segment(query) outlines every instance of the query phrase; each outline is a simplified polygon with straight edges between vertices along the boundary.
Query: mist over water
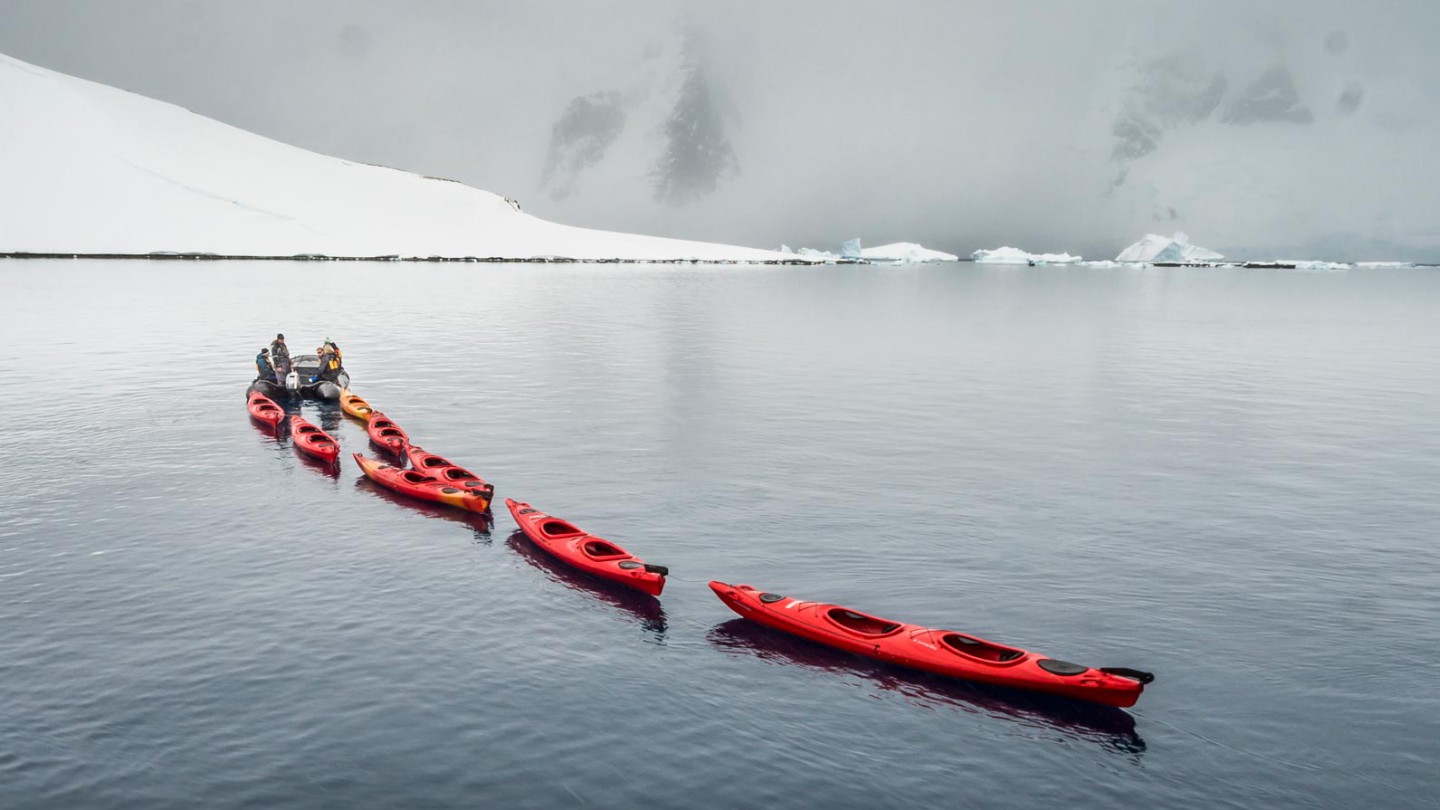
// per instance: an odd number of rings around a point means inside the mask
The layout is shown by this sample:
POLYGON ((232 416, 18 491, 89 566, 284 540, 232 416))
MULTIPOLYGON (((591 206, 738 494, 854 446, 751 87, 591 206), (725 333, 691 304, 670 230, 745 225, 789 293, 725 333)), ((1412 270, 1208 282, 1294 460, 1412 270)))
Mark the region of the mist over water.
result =
POLYGON ((1239 258, 1440 259, 1440 159, 1440 57, 1428 41, 1440 14, 1432 2, 1388 2, 1382 14, 1347 3, 1108 3, 1098 10, 1068 4, 796 3, 773 7, 693 2, 602 4, 293 3, 101 5, 6 0, 0 50, 22 59, 171 101, 246 129, 323 152, 457 179, 520 199, 528 212, 574 224, 749 244, 830 247, 857 235, 871 245, 906 238, 959 253, 1002 244, 1106 258, 1145 232, 1187 231, 1196 242, 1239 258))

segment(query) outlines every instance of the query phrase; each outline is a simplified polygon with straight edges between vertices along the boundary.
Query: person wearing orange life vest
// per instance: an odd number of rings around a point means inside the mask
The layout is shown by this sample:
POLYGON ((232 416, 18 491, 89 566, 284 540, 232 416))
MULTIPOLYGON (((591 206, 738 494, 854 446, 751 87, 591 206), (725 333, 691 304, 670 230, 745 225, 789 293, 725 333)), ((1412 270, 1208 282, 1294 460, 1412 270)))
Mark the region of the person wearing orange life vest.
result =
POLYGON ((323 345, 316 350, 319 358, 319 367, 311 382, 321 380, 334 381, 343 367, 343 356, 337 345, 327 337, 323 345))

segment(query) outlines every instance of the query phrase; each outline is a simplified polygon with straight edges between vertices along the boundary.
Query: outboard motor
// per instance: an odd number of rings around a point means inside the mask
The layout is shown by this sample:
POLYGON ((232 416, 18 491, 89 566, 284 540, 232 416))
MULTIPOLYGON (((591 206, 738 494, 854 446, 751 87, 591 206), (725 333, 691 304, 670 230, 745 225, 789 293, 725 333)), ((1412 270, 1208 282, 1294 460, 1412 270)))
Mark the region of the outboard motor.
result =
POLYGON ((285 377, 285 387, 287 391, 293 394, 299 390, 299 376, 298 372, 292 369, 285 377))

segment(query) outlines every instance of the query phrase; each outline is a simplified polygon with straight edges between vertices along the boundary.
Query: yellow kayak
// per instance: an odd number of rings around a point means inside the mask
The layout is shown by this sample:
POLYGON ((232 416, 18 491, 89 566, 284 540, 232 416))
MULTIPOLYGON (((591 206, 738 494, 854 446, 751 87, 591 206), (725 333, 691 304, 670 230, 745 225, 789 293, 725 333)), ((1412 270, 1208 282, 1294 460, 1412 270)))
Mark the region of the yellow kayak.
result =
POLYGON ((347 388, 341 392, 340 401, 343 410, 349 415, 367 423, 374 411, 367 401, 357 395, 351 394, 347 388))

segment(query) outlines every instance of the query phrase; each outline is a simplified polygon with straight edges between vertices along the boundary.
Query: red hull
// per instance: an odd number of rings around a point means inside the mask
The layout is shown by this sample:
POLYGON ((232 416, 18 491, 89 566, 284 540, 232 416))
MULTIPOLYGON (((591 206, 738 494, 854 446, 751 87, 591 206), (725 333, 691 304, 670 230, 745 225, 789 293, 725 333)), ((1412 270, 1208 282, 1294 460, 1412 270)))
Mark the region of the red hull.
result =
POLYGON ((384 487, 403 495, 423 500, 449 505, 472 512, 483 513, 489 509, 490 501, 489 494, 479 490, 467 490, 414 470, 406 470, 378 460, 367 458, 357 453, 353 457, 367 477, 384 487))
POLYGON ((398 456, 403 457, 410 446, 408 436, 394 421, 376 410, 366 424, 367 433, 372 443, 398 456))
POLYGON ((519 527, 534 544, 563 562, 589 574, 658 597, 663 590, 668 569, 646 563, 612 542, 585 532, 569 523, 533 509, 529 504, 507 499, 506 504, 519 527))
POLYGON ((760 591, 748 585, 732 585, 712 580, 709 585, 721 600, 742 617, 821 644, 863 656, 940 675, 1065 696, 1121 708, 1133 706, 1153 676, 1133 670, 1103 670, 1057 661, 1017 648, 1004 646, 970 635, 890 621, 831 604, 801 601, 760 591))
POLYGON ((298 415, 293 415, 290 420, 291 436, 295 447, 300 451, 326 462, 334 463, 338 460, 339 444, 327 433, 298 415))
POLYGON ((284 410, 272 400, 260 393, 255 392, 250 394, 247 403, 247 408, 252 419, 263 424, 273 427, 278 425, 284 417, 284 410))
POLYGON ((465 468, 459 466, 445 458, 431 453, 412 445, 407 450, 406 454, 412 468, 458 486, 483 489, 489 492, 493 500, 494 487, 479 476, 465 468))

